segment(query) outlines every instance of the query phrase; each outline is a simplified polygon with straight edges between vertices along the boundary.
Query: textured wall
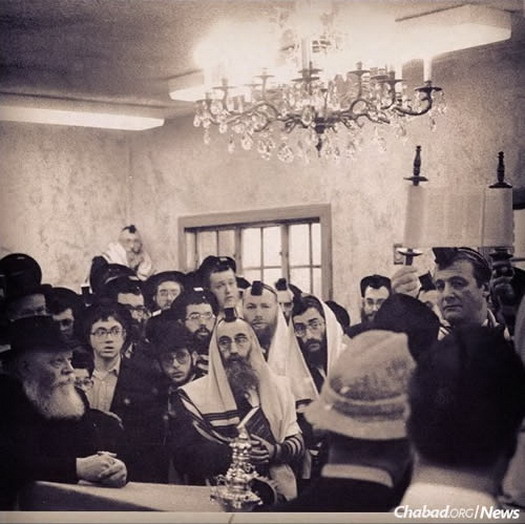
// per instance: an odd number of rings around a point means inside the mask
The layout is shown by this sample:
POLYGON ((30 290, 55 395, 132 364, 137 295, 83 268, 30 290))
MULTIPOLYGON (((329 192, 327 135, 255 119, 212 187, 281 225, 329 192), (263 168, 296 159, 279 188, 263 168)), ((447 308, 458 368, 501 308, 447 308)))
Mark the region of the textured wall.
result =
POLYGON ((0 204, 0 256, 10 252, 25 252, 36 258, 44 269, 43 281, 58 285, 72 286, 76 290, 87 274, 91 258, 116 236, 126 221, 128 201, 126 178, 129 170, 127 141, 120 132, 25 124, 3 123, 0 127, 0 173, 1 181, 0 204))
MULTIPOLYGON (((523 52, 509 50, 502 45, 490 48, 470 50, 457 54, 454 60, 443 56, 434 66, 434 79, 445 89, 448 109, 447 114, 439 119, 433 133, 426 118, 410 122, 407 143, 387 137, 387 153, 380 153, 371 142, 371 129, 364 130, 365 146, 355 161, 344 167, 317 160, 306 166, 299 162, 287 166, 276 160, 263 161, 253 152, 238 151, 233 155, 227 154, 224 138, 212 132, 212 144, 206 147, 202 140, 202 129, 193 128, 191 119, 179 120, 151 132, 147 138, 135 135, 132 142, 133 210, 143 209, 143 227, 156 238, 151 247, 152 255, 166 267, 178 265, 176 229, 178 216, 331 202, 333 223, 333 253, 334 299, 349 307, 354 321, 358 318, 358 282, 365 274, 376 272, 391 275, 396 268, 392 264, 392 244, 402 240, 406 184, 402 177, 411 175, 415 144, 423 147, 423 173, 436 184, 454 187, 469 184, 489 184, 495 177, 498 150, 505 150, 508 179, 516 186, 525 186, 523 155, 525 110, 515 103, 524 74, 523 52)), ((421 82, 421 64, 414 63, 405 73, 421 82)), ((417 260, 422 270, 429 265, 428 259, 417 260)))

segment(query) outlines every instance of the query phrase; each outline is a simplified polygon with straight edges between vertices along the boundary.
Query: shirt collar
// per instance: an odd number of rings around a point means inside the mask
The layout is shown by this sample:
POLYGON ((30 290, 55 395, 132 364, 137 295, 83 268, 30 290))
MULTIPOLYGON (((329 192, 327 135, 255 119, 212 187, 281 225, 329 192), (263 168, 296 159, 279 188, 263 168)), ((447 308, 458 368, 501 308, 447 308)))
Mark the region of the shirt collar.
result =
POLYGON ((113 366, 106 371, 99 371, 95 369, 94 368, 93 375, 95 377, 100 378, 109 374, 113 374, 117 377, 119 376, 121 364, 122 358, 121 360, 120 354, 113 366))

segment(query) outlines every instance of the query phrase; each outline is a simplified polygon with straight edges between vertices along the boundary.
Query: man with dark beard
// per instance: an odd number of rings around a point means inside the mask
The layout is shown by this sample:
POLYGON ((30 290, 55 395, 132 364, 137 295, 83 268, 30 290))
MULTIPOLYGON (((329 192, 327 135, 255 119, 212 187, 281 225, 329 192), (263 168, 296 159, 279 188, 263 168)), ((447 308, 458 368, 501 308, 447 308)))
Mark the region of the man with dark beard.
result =
POLYGON ((106 486, 122 487, 126 482, 127 472, 125 464, 110 453, 96 450, 94 429, 86 417, 86 403, 74 387, 74 376, 71 364, 72 353, 64 342, 57 327, 51 317, 35 316, 13 322, 10 335, 10 350, 5 357, 4 368, 5 374, 0 375, 0 413, 2 413, 3 429, 0 435, 0 458, 2 465, 0 476, 0 508, 11 510, 18 490, 27 482, 41 480, 75 483, 80 480, 96 482, 106 486))
MULTIPOLYGON (((307 450, 302 475, 304 481, 303 485, 320 474, 321 467, 326 459, 326 442, 313 431, 312 426, 303 418, 304 405, 318 397, 327 376, 334 364, 345 347, 343 343, 343 331, 332 310, 313 295, 302 295, 294 297, 294 305, 292 313, 292 320, 293 326, 307 370, 307 375, 302 381, 304 385, 311 385, 303 392, 308 394, 302 396, 306 400, 298 411, 298 419, 305 438, 307 450)), ((293 381, 298 381, 300 375, 293 381)))
POLYGON ((275 482, 279 493, 288 498, 296 497, 296 480, 290 465, 301 458, 304 452, 303 441, 296 419, 294 400, 287 378, 278 376, 271 370, 264 360, 257 338, 248 323, 236 317, 233 309, 226 309, 224 318, 218 323, 210 344, 210 365, 208 375, 185 385, 178 390, 181 403, 172 424, 171 444, 175 468, 189 477, 191 483, 200 483, 206 479, 226 472, 231 462, 231 449, 228 444, 238 435, 238 426, 243 423, 252 438, 251 461, 259 473, 270 476, 275 482))
POLYGON ((197 353, 197 361, 196 365, 200 373, 206 374, 208 371, 208 352, 212 333, 219 310, 218 302, 213 293, 198 287, 185 292, 176 299, 171 307, 171 314, 173 319, 184 325, 190 334, 191 338, 191 346, 197 353))
POLYGON ((391 283, 389 278, 378 274, 365 276, 360 282, 360 290, 362 303, 361 306, 361 323, 353 325, 345 330, 348 337, 352 338, 372 327, 372 323, 383 302, 391 295, 391 283))
POLYGON ((123 356, 128 359, 148 360, 150 356, 150 349, 148 341, 146 338, 146 324, 149 317, 149 313, 145 305, 145 298, 140 283, 127 277, 118 277, 110 282, 106 287, 106 293, 107 297, 124 307, 129 313, 131 320, 127 339, 125 344, 122 349, 123 356))
POLYGON ((319 392, 329 369, 343 349, 342 338, 343 334, 341 327, 332 311, 313 295, 304 295, 295 299, 292 317, 294 330, 307 365, 317 388, 319 392))

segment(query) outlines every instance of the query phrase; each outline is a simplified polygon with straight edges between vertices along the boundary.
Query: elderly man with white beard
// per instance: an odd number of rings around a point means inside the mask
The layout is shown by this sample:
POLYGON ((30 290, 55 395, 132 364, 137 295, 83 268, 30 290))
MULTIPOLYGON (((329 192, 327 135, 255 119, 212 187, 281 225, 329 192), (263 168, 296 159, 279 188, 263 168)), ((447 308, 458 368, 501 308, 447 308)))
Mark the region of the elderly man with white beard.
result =
POLYGON ((293 498, 297 494, 295 476, 290 465, 300 460, 304 453, 304 445, 296 417, 294 400, 287 377, 277 376, 264 360, 258 340, 249 324, 245 320, 235 317, 234 309, 226 308, 224 318, 217 323, 210 345, 210 365, 208 375, 183 386, 179 390, 181 405, 172 421, 171 443, 175 468, 189 477, 191 483, 201 483, 206 479, 225 472, 230 464, 232 452, 229 443, 238 435, 238 425, 243 424, 250 434, 252 440, 251 461, 259 473, 275 480, 277 492, 286 498, 293 498))
POLYGON ((74 374, 71 364, 72 352, 68 349, 51 317, 37 316, 17 320, 11 325, 10 348, 4 364, 4 374, 0 375, 0 411, 2 415, 3 429, 0 435, 0 509, 12 509, 17 490, 29 481, 40 480, 73 483, 83 480, 99 483, 104 486, 121 487, 126 483, 127 474, 126 465, 111 453, 96 449, 94 429, 86 416, 86 401, 74 387, 74 374))

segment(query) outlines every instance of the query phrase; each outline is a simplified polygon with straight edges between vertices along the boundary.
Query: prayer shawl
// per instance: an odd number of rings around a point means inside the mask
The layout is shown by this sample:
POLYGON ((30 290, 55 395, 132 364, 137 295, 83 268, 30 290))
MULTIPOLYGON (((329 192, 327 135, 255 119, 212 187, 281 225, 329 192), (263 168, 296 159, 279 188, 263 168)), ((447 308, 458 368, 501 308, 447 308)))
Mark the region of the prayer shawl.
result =
POLYGON ((322 300, 318 299, 322 306, 326 324, 327 348, 327 374, 329 374, 333 366, 337 361, 340 354, 342 353, 346 346, 343 341, 343 331, 333 312, 322 300))
POLYGON ((293 329, 293 323, 287 324, 283 313, 280 308, 277 315, 277 326, 268 353, 268 365, 277 375, 288 377, 290 381, 291 387, 296 403, 298 409, 316 398, 318 394, 313 380, 307 366, 303 355, 293 329))
POLYGON ((109 244, 106 250, 101 254, 108 263, 123 265, 135 270, 140 280, 146 280, 153 272, 153 268, 151 259, 147 252, 142 251, 143 259, 137 267, 131 267, 127 255, 126 251, 122 245, 118 242, 114 242, 109 244))
MULTIPOLYGON (((290 379, 297 403, 297 410, 300 414, 308 404, 319 396, 318 392, 294 332, 293 319, 289 327, 289 335, 294 342, 289 345, 288 353, 283 365, 281 360, 274 355, 276 369, 283 370, 290 379)), ((346 346, 343 341, 343 331, 333 312, 321 299, 317 298, 322 307, 325 320, 326 330, 327 358, 327 376, 331 369, 346 346)), ((301 474, 302 478, 310 478, 312 473, 313 455, 317 455, 318 449, 308 449, 304 456, 301 474)), ((272 356, 270 349, 269 362, 272 356)))
MULTIPOLYGON (((237 406, 230 387, 217 343, 216 328, 210 342, 208 375, 181 387, 181 400, 193 419, 193 425, 200 434, 210 440, 227 445, 233 440, 224 435, 235 435, 237 427, 241 421, 238 413, 237 406)), ((296 418, 294 398, 287 378, 276 375, 265 361, 255 333, 250 329, 251 351, 249 357, 250 364, 257 374, 259 379, 258 394, 262 410, 270 426, 275 442, 282 443, 286 438, 301 433, 296 418)), ((288 499, 293 498, 297 495, 295 475, 288 464, 270 465, 270 476, 276 483, 279 492, 288 499)))
MULTIPOLYGON (((283 314, 279 310, 276 330, 268 354, 268 364, 275 373, 289 378, 294 396, 299 409, 318 397, 318 392, 294 332, 293 322, 287 325, 283 314)), ((346 346, 343 342, 343 331, 331 309, 318 299, 322 306, 326 325, 327 355, 327 372, 329 373, 332 367, 346 346)))

